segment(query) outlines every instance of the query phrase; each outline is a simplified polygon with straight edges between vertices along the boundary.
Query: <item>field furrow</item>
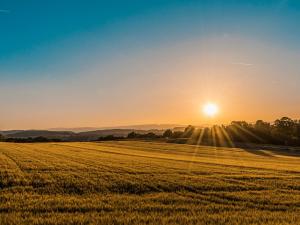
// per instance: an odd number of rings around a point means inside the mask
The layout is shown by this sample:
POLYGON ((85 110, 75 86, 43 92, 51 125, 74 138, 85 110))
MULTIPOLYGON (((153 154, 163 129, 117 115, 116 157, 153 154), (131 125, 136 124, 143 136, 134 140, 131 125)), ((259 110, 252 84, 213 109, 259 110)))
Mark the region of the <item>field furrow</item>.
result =
POLYGON ((297 224, 300 220, 300 156, 294 152, 290 154, 286 153, 264 150, 252 150, 171 144, 161 143, 126 141, 118 142, 22 144, 0 143, 0 224, 144 224, 297 224))

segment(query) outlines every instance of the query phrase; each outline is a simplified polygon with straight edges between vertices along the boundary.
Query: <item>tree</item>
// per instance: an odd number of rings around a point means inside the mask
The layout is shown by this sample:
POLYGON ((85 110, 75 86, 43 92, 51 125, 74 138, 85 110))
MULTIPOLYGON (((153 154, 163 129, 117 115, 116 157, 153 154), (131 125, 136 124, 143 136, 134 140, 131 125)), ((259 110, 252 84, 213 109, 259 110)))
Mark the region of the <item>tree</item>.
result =
POLYGON ((0 135, 0 141, 4 141, 5 139, 3 135, 1 133, 0 135))
POLYGON ((132 139, 132 138, 136 138, 138 135, 138 134, 134 132, 130 132, 127 136, 127 138, 132 139))
POLYGON ((285 136, 287 137, 287 136, 291 137, 293 135, 296 125, 295 121, 291 119, 288 117, 282 117, 281 119, 277 119, 274 124, 275 128, 281 133, 285 136))
POLYGON ((233 121, 232 120, 231 125, 235 126, 239 128, 243 128, 248 129, 250 126, 251 128, 251 125, 245 121, 233 121))
POLYGON ((183 132, 181 131, 174 131, 172 135, 172 138, 182 138, 183 132))
POLYGON ((300 121, 299 119, 296 123, 296 130, 295 128, 296 132, 295 130, 296 135, 299 140, 298 140, 300 143, 300 121))
POLYGON ((254 126, 256 130, 263 131, 268 131, 272 128, 271 127, 270 123, 266 122, 265 122, 262 120, 257 120, 254 126))
POLYGON ((167 129, 163 134, 163 137, 166 138, 170 138, 173 134, 173 133, 171 129, 167 129))
POLYGON ((148 133, 143 135, 142 136, 142 137, 147 138, 154 139, 158 137, 155 133, 151 132, 148 133))
POLYGON ((191 137, 194 131, 195 131, 195 127, 190 125, 187 127, 186 127, 183 133, 183 137, 187 138, 191 137))

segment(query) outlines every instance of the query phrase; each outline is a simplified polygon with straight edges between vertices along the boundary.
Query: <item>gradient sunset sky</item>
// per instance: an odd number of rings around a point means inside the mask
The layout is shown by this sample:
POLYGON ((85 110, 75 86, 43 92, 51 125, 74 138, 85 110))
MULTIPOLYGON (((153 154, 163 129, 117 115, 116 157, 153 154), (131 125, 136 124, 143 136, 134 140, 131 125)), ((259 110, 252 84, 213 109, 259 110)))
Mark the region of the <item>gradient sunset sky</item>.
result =
POLYGON ((40 129, 56 127, 94 127, 157 123, 193 124, 198 125, 212 123, 227 123, 232 120, 245 120, 251 122, 260 119, 271 121, 282 116, 289 116, 296 119, 300 114, 300 1, 284 0, 201 0, 195 1, 191 0, 107 1, 76 1, 0 0, 0 130, 9 129, 40 129), (213 119, 205 117, 200 108, 207 102, 214 102, 219 105, 220 113, 213 119))

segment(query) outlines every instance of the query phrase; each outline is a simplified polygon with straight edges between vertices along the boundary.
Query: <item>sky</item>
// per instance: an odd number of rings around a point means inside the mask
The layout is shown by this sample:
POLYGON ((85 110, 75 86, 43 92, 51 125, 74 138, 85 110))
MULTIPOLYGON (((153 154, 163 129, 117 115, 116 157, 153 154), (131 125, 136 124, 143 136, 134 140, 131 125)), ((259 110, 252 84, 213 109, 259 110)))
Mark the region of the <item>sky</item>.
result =
POLYGON ((244 120, 251 122, 261 119, 271 121, 286 115, 297 120, 300 113, 300 41, 300 1, 292 0, 163 0, 140 1, 136 0, 85 1, 49 0, 42 1, 0 0, 0 130, 15 129, 44 129, 56 127, 94 127, 148 124, 190 124, 197 125, 217 123, 228 123, 233 120, 244 120), (202 106, 208 102, 215 102, 219 107, 219 114, 212 119, 202 114, 202 106))

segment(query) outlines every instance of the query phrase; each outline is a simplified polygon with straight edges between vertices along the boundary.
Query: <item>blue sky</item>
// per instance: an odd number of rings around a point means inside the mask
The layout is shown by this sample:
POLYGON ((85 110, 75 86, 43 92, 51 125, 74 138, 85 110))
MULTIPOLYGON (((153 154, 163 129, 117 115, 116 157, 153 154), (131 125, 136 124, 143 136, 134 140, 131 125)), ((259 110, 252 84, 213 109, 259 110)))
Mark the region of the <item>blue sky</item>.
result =
POLYGON ((0 3, 0 24, 1 28, 0 45, 0 60, 2 71, 1 76, 13 76, 14 72, 18 72, 19 76, 30 76, 30 72, 44 72, 48 64, 54 64, 54 68, 59 67, 64 67, 63 60, 68 66, 68 51, 72 60, 76 60, 78 54, 85 46, 88 52, 92 48, 96 54, 103 48, 104 55, 111 54, 120 49, 146 47, 167 43, 171 41, 179 41, 186 38, 193 38, 208 35, 220 35, 230 33, 253 37, 276 42, 289 48, 300 48, 298 38, 300 34, 298 21, 300 21, 300 2, 284 0, 274 1, 221 1, 211 0, 193 1, 189 0, 185 1, 174 0, 170 1, 155 0, 149 1, 36 1, 2 1, 0 3))
MULTIPOLYGON (((204 0, 200 1, 190 0, 181 1, 177 0, 124 1, 42 1, 32 0, 28 1, 0 0, 0 84, 2 96, 11 95, 11 104, 6 98, 1 100, 7 109, 6 116, 13 110, 23 110, 18 108, 20 95, 27 96, 27 101, 42 102, 39 96, 47 96, 49 104, 43 103, 45 108, 53 108, 52 102, 58 101, 61 108, 65 103, 59 96, 64 95, 63 88, 71 93, 75 92, 83 95, 92 90, 98 93, 99 89, 107 101, 120 105, 111 95, 112 90, 116 92, 123 88, 122 84, 128 82, 128 89, 140 91, 139 87, 149 93, 147 85, 151 76, 147 75, 152 68, 161 68, 154 73, 171 72, 163 61, 176 55, 176 62, 181 57, 185 58, 196 53, 192 50, 196 48, 199 54, 215 52, 210 59, 226 62, 226 50, 236 58, 230 62, 234 65, 252 65, 257 57, 248 52, 256 46, 258 55, 274 65, 261 68, 258 78, 271 83, 280 81, 283 76, 290 80, 284 88, 293 89, 293 84, 300 81, 297 77, 298 66, 289 62, 297 61, 300 48, 299 36, 300 2, 295 0, 259 1, 242 0, 238 1, 204 0), (281 68, 289 68, 291 74, 279 75, 272 75, 272 71, 278 71, 276 65, 284 63, 281 68), (270 51, 270 55, 258 54, 264 47, 270 51), (51 97, 51 90, 59 89, 60 95, 51 97), (31 94, 34 85, 44 88, 31 94), (137 76, 142 81, 140 86, 135 83, 137 76), (229 42, 233 45, 231 49, 226 48, 229 42), (186 43, 199 43, 193 47, 186 43), (49 90, 49 93, 42 95, 43 90, 49 90), (282 58, 273 56, 282 53, 282 58), (83 82, 86 86, 79 88, 83 82), (180 51, 186 51, 184 56, 180 51), (98 81, 100 86, 94 86, 98 81), (167 54, 174 51, 173 55, 167 54), (224 39, 230 39, 227 43, 224 39)), ((145 121, 141 118, 137 120, 128 117, 112 119, 105 114, 103 118, 110 118, 103 121, 95 120, 95 125, 109 125, 116 121, 121 124, 151 122, 182 122, 187 123, 191 115, 171 121, 164 121, 167 119, 153 118, 145 121)), ((10 120, 13 126, 4 121, 5 127, 16 127, 18 123, 23 127, 30 127, 30 122, 22 124, 25 118, 16 114, 14 119, 10 120)), ((37 112, 33 105, 29 104, 24 109, 24 114, 37 113, 41 121, 49 115, 42 112, 37 112)), ((71 122, 62 125, 78 126, 92 125, 93 120, 81 123, 71 122)), ((167 81, 161 82, 153 74, 152 82, 160 82, 162 90, 167 85, 167 81)), ((48 127, 46 123, 31 121, 37 127, 48 127)), ((61 110, 56 116, 64 118, 68 111, 61 110)), ((129 108, 137 112, 140 105, 137 103, 129 108)), ((86 107, 90 107, 82 97, 79 102, 86 107)), ((236 78, 244 82, 251 82, 251 78, 236 78)), ((99 100, 104 107, 116 108, 99 100)), ((78 114, 82 119, 89 115, 83 112, 78 114)), ((152 102, 149 107, 154 108, 161 107, 152 102)), ((267 120, 276 115, 269 116, 262 114, 267 120)), ((201 120, 193 119, 192 122, 201 123, 201 120)), ((290 112, 295 115, 294 107, 290 112)), ((101 110, 92 107, 93 111, 101 110)), ((285 99, 285 95, 277 97, 285 99)), ((203 75, 203 80, 209 79, 203 75)), ((94 96, 91 92, 89 99, 94 96)), ((140 99, 148 97, 142 95, 140 99)), ((169 66, 173 67, 172 61, 169 66)))

